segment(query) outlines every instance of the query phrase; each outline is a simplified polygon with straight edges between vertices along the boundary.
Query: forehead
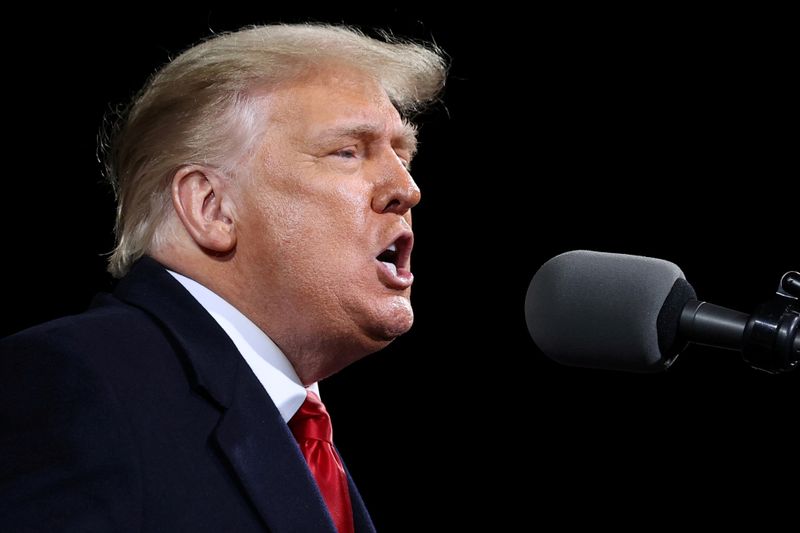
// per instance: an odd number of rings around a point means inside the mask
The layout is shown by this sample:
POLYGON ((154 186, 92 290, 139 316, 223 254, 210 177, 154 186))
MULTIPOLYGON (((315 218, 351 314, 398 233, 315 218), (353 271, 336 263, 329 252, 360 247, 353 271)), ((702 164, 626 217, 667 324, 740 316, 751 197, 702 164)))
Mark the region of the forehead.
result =
POLYGON ((390 136, 405 134, 406 126, 384 90, 378 82, 364 73, 350 67, 329 67, 284 84, 271 91, 267 96, 268 115, 271 122, 292 130, 295 135, 310 137, 322 134, 329 129, 355 123, 368 124, 390 136))

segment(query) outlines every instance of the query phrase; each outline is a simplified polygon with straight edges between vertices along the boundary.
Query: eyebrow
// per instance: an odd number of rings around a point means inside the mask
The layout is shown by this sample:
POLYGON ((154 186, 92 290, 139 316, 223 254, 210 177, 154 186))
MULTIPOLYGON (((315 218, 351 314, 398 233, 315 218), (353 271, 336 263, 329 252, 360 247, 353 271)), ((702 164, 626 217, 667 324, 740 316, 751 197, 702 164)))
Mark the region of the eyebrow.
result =
MULTIPOLYGON (((315 140, 316 143, 323 144, 334 140, 351 138, 368 139, 374 139, 380 137, 383 133, 383 128, 371 123, 357 123, 333 128, 323 131, 315 140)), ((398 134, 392 136, 393 145, 397 139, 403 148, 409 151, 412 156, 416 153, 417 145, 417 128, 411 123, 404 120, 398 134)))

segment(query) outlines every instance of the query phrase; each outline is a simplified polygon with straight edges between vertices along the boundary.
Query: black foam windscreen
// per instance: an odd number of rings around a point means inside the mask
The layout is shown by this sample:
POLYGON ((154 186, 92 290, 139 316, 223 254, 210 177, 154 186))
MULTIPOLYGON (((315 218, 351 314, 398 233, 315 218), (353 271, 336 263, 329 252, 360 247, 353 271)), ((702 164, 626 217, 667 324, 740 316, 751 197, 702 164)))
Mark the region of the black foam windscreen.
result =
POLYGON ((675 342, 680 302, 689 293, 685 290, 690 285, 676 282, 685 278, 680 268, 670 262, 659 259, 629 255, 579 250, 562 254, 547 261, 534 276, 527 293, 525 311, 528 328, 535 343, 550 358, 567 365, 644 372, 655 372, 668 367, 675 358, 671 350, 675 342), (661 332, 665 340, 659 341, 659 319, 661 315, 661 332), (666 325, 672 319, 675 325, 666 325))

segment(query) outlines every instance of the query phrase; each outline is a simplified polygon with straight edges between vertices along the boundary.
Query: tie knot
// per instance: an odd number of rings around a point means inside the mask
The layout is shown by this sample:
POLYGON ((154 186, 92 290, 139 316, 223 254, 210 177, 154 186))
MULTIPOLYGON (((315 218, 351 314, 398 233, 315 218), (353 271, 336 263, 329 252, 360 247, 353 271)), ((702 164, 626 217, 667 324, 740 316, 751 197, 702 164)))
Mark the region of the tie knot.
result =
POLYGON ((318 440, 332 443, 332 430, 330 418, 328 413, 320 399, 312 391, 307 391, 307 395, 306 399, 297 412, 291 419, 288 424, 295 438, 300 442, 307 440, 318 440))

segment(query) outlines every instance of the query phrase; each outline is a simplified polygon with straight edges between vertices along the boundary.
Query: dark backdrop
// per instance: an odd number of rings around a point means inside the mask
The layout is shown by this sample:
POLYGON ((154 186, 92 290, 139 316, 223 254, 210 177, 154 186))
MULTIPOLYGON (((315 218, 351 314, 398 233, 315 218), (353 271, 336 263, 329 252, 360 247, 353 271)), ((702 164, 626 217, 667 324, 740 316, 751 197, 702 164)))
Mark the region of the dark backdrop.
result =
POLYGON ((184 12, 28 10, 8 18, 4 39, 5 149, 4 334, 85 308, 94 292, 113 287, 102 256, 112 248, 113 201, 95 158, 96 133, 108 107, 124 102, 167 57, 210 33, 262 22, 329 21, 390 29, 402 36, 434 40, 451 55, 452 68, 443 103, 425 116, 415 174, 425 197, 415 213, 415 328, 393 345, 325 382, 322 390, 336 423, 337 441, 381 530, 518 529, 580 523, 651 527, 657 524, 708 524, 780 516, 798 496, 797 375, 769 376, 749 369, 732 353, 690 347, 668 373, 650 376, 561 368, 541 356, 526 333, 522 308, 526 287, 538 266, 556 253, 579 248, 657 256, 679 264, 702 298, 747 312, 771 295, 783 271, 800 268, 797 217, 797 39, 786 12, 584 10, 574 7, 531 10, 530 14, 471 12, 465 8, 441 16, 410 8, 309 10, 193 8, 184 12))

